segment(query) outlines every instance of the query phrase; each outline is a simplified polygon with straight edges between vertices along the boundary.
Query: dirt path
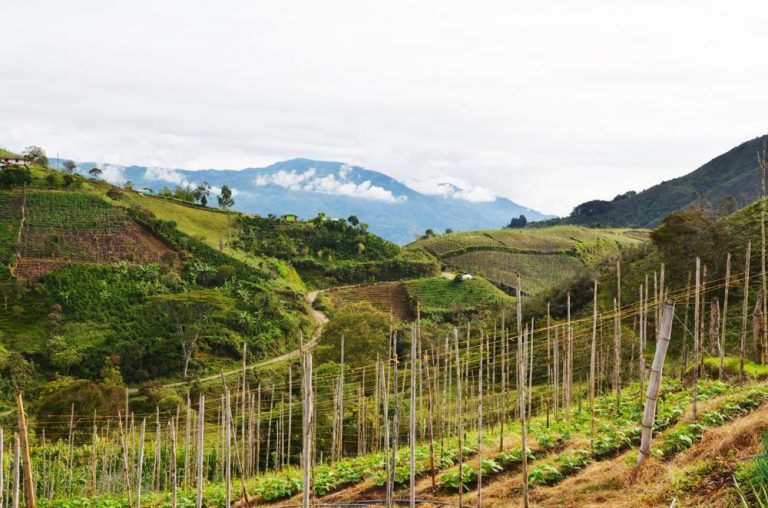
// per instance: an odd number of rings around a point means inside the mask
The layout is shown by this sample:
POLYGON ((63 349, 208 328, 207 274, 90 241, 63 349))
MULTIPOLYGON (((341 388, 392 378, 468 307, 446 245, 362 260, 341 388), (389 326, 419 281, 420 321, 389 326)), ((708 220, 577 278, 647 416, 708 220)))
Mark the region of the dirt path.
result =
MULTIPOLYGON (((244 370, 251 371, 255 370, 298 357, 306 350, 312 350, 317 344, 325 324, 329 321, 327 316, 313 307, 314 302, 319 294, 321 290, 316 290, 306 294, 305 299, 309 307, 311 315, 317 326, 313 334, 312 339, 301 347, 281 355, 246 366, 244 370)), ((202 383, 214 381, 219 379, 241 374, 243 371, 243 367, 225 372, 208 376, 194 380, 182 381, 160 385, 165 388, 175 388, 195 383, 202 383)), ((133 394, 139 391, 135 388, 129 388, 128 393, 133 394)))

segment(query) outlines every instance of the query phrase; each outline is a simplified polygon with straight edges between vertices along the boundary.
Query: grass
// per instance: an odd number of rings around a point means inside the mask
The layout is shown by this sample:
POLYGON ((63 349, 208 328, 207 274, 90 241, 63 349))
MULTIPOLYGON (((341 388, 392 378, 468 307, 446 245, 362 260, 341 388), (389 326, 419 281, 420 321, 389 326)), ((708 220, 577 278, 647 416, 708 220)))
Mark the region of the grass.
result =
POLYGON ((538 254, 514 253, 495 251, 474 251, 447 258, 446 262, 457 269, 468 273, 481 275, 490 281, 498 285, 514 287, 516 283, 516 279, 518 272, 525 284, 524 293, 535 293, 557 285, 567 280, 579 271, 584 269, 584 264, 576 257, 563 254, 542 255, 538 254))
POLYGON ((138 205, 151 211, 158 219, 176 222, 178 229, 186 234, 199 239, 214 248, 219 248, 219 242, 228 240, 235 229, 236 213, 228 213, 219 211, 215 209, 206 209, 199 207, 189 206, 168 200, 135 194, 126 192, 120 202, 130 205, 138 205))
MULTIPOLYGON (((768 365, 757 363, 751 360, 745 359, 744 366, 744 371, 747 378, 751 380, 761 381, 768 379, 768 365)), ((729 377, 738 377, 740 370, 740 358, 726 355, 723 362, 724 370, 725 375, 729 377)), ((704 368, 715 377, 719 374, 719 367, 720 363, 719 358, 710 357, 704 359, 704 368)))
POLYGON ((647 234, 644 230, 588 228, 579 226, 553 226, 545 228, 532 228, 476 231, 438 235, 413 242, 408 248, 425 251, 437 257, 450 270, 458 270, 479 274, 499 286, 513 286, 518 272, 526 283, 525 293, 534 294, 555 286, 572 277, 585 267, 595 266, 607 258, 620 253, 622 249, 642 245, 646 240, 647 234))
POLYGON ((0 263, 9 264, 13 262, 13 246, 17 240, 18 230, 20 223, 20 202, 21 198, 20 194, 6 191, 0 191, 0 263))
POLYGON ((471 311, 510 303, 514 300, 486 280, 478 277, 468 280, 457 281, 440 277, 433 277, 404 282, 410 297, 417 302, 423 312, 435 312, 439 313, 459 311, 471 311))

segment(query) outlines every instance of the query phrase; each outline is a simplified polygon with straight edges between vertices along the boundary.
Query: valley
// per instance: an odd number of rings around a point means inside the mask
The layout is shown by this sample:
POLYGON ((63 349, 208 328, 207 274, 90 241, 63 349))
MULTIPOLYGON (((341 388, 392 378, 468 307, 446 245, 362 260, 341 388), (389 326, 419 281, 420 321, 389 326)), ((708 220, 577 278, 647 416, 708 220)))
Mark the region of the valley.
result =
POLYGON ((6 177, 0 192, 1 383, 0 422, 3 428, 15 429, 22 414, 28 417, 29 462, 10 459, 9 445, 0 446, 0 498, 14 500, 13 468, 29 467, 39 506, 298 506, 306 493, 315 504, 361 502, 383 505, 415 496, 423 506, 593 505, 632 506, 689 505, 722 498, 724 506, 761 500, 765 426, 759 423, 768 406, 762 243, 765 210, 760 200, 737 210, 694 205, 668 214, 650 229, 545 222, 507 228, 423 232, 403 247, 378 235, 358 217, 256 215, 185 198, 185 188, 159 194, 35 163, 6 177), (648 414, 646 393, 656 382, 658 406, 648 414), (641 441, 648 451, 642 465, 635 466, 641 441), (649 445, 642 429, 654 430, 649 445))

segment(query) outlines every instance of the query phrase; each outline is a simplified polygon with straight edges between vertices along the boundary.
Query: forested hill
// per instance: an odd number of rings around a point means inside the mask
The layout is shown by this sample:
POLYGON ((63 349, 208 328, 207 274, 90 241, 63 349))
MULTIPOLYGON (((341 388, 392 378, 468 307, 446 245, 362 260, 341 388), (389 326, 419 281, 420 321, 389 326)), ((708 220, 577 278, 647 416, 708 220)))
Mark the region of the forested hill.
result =
POLYGON ((760 174, 757 161, 757 153, 768 136, 763 136, 746 142, 713 159, 687 175, 658 184, 639 193, 631 191, 618 196, 611 201, 593 200, 578 205, 568 217, 544 222, 589 225, 597 224, 618 227, 653 227, 658 225, 663 217, 669 213, 686 207, 702 199, 712 205, 718 205, 724 198, 733 197, 735 207, 742 207, 757 199, 760 194, 760 174))

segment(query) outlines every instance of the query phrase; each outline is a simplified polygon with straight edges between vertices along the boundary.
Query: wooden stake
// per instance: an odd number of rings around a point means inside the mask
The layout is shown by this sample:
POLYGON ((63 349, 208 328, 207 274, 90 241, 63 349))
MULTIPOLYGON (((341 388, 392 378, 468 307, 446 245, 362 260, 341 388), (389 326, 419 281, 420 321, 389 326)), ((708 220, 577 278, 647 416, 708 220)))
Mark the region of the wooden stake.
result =
POLYGON ((256 465, 255 469, 257 475, 260 470, 260 445, 262 440, 261 433, 261 405, 262 407, 261 398, 261 387, 260 382, 257 387, 257 402, 256 437, 256 465))
POLYGON ((159 407, 156 407, 156 425, 155 448, 155 454, 153 466, 154 487, 156 491, 160 489, 160 469, 161 465, 160 461, 161 449, 161 427, 159 407))
MULTIPOLYGON (((425 359, 427 364, 426 372, 428 393, 428 403, 427 407, 428 415, 428 428, 429 438, 430 460, 430 472, 433 490, 436 490, 436 474, 434 454, 434 444, 433 421, 433 396, 432 387, 430 379, 430 373, 431 369, 428 355, 423 358, 425 359)), ((0 439, 2 436, 2 429, 0 429, 0 439)), ((437 382, 437 372, 435 376, 437 382)))
POLYGON ((751 239, 747 245, 745 261, 744 284, 743 309, 740 348, 740 378, 743 382, 745 379, 744 365, 746 349, 747 319, 748 310, 749 288, 750 256, 751 258, 751 239))
POLYGON ((722 331, 719 349, 720 354, 719 379, 722 380, 723 378, 724 354, 727 322, 728 302, 730 280, 731 264, 731 255, 729 251, 726 260, 726 271, 723 308, 722 315, 722 331))
MULTIPOLYGON (((4 429, 0 426, 0 508, 4 508, 5 506, 4 470, 4 429)), ((45 435, 43 430, 43 449, 45 454, 45 435)), ((45 481, 43 481, 43 491, 45 488, 45 481)), ((45 468, 45 459, 42 464, 45 468)))
POLYGON ((35 495, 35 488, 32 471, 31 456, 28 438, 28 432, 26 418, 23 401, 23 392, 18 392, 17 399, 18 419, 20 439, 20 445, 23 463, 24 488, 26 505, 27 508, 35 508, 36 504, 35 495))
POLYGON ((454 327, 455 352, 456 368, 456 385, 457 407, 458 442, 458 457, 459 467, 458 471, 459 483, 459 508, 463 507, 463 437, 464 429, 462 407, 461 363, 460 358, 458 332, 458 328, 454 327))
POLYGON ((225 401, 224 428, 224 435, 225 445, 224 450, 225 472, 225 506, 231 506, 231 468, 232 464, 231 447, 232 442, 231 435, 232 424, 231 407, 231 397, 229 389, 225 386, 224 391, 225 401))
POLYGON ((479 360, 478 387, 478 419, 477 423, 478 445, 477 454, 480 459, 480 467, 478 472, 477 483, 478 494, 477 495, 477 507, 480 508, 482 505, 482 456, 483 422, 483 356, 482 356, 484 337, 483 331, 481 328, 480 339, 480 350, 481 354, 479 360))
MULTIPOLYGON (((177 475, 176 466, 177 460, 176 437, 174 422, 172 419, 169 423, 169 428, 171 447, 170 467, 171 485, 171 508, 177 508, 177 475)), ((187 416, 187 422, 189 419, 187 416)))
MULTIPOLYGON (((768 141, 763 140, 762 148, 758 151, 757 156, 759 166, 761 170, 761 274, 762 296, 762 312, 763 320, 768 319, 768 283, 766 275, 766 176, 766 172, 767 164, 766 160, 768 153, 768 141)), ((764 321, 761 328, 762 334, 762 357, 758 360, 764 363, 766 354, 764 346, 768 345, 768 328, 764 321)))
POLYGON ((417 354, 417 334, 414 324, 411 331, 411 342, 410 389, 410 403, 409 426, 409 440, 410 462, 409 476, 410 481, 409 488, 409 502, 411 508, 415 508, 415 504, 416 458, 416 385, 417 363, 418 359, 417 354))
POLYGON ((146 422, 146 418, 142 419, 139 442, 139 448, 137 470, 136 502, 136 506, 137 508, 141 507, 141 491, 142 489, 144 452, 144 441, 146 422))
POLYGON ((657 338, 657 345, 649 381, 642 423, 642 428, 641 443, 638 456, 638 464, 640 464, 650 455, 651 447, 653 425, 655 416, 657 399, 659 393, 664 362, 671 335, 672 322, 674 313, 674 304, 668 301, 664 306, 659 334, 657 338))
POLYGON ((309 352, 304 353, 303 370, 302 396, 303 402, 303 433, 302 466, 303 479, 302 488, 302 508, 309 508, 310 492, 311 488, 310 479, 310 471, 312 460, 312 454, 311 450, 312 444, 311 438, 313 434, 311 430, 314 418, 313 411, 312 363, 312 354, 309 352))
POLYGON ((129 475, 130 477, 130 471, 128 457, 128 452, 127 441, 120 412, 119 410, 117 420, 120 440, 122 448, 123 468, 123 487, 127 495, 129 502, 129 506, 131 506, 131 498, 132 500, 129 475))
POLYGON ((597 330, 597 323, 598 309, 597 305, 598 293, 598 283, 596 279, 594 282, 593 311, 593 319, 592 336, 590 362, 589 387, 591 422, 591 447, 593 445, 595 430, 595 409, 594 405, 595 395, 595 370, 596 352, 597 330))
POLYGON ((197 493, 196 502, 196 508, 203 508, 203 490, 204 456, 204 438, 205 422, 204 418, 205 414, 205 396, 201 393, 199 397, 198 417, 199 417, 198 429, 197 456, 197 467, 196 471, 197 475, 196 484, 197 493))
POLYGON ((12 504, 13 508, 19 508, 20 504, 20 455, 21 457, 20 448, 20 439, 18 433, 14 433, 14 458, 13 462, 14 466, 13 473, 13 487, 12 504))
POLYGON ((700 297, 701 275, 701 265, 700 258, 696 256, 695 288, 694 297, 694 369, 693 392, 693 400, 692 411, 693 419, 696 420, 697 415, 698 384, 700 336, 700 297))
MULTIPOLYGON (((527 450, 527 437, 526 432, 527 428, 525 399, 526 361, 524 347, 525 338, 522 329, 522 302, 521 279, 519 273, 517 276, 517 292, 518 296, 517 307, 518 339, 518 399, 521 427, 521 448, 522 470, 523 496, 523 507, 528 508, 529 504, 528 485, 527 450)), ((568 323, 570 329, 570 292, 568 295, 568 323)))

